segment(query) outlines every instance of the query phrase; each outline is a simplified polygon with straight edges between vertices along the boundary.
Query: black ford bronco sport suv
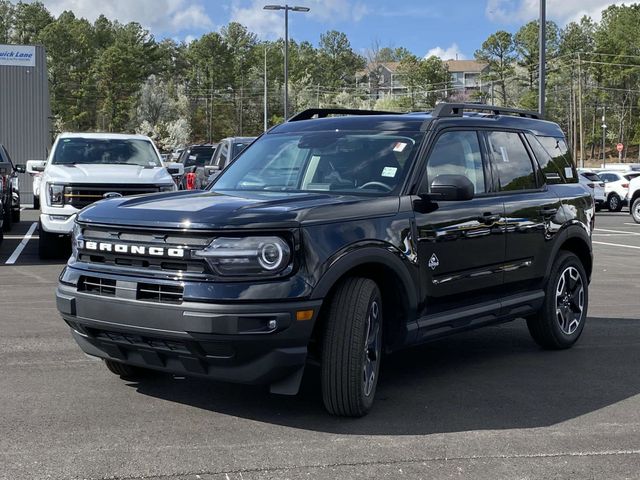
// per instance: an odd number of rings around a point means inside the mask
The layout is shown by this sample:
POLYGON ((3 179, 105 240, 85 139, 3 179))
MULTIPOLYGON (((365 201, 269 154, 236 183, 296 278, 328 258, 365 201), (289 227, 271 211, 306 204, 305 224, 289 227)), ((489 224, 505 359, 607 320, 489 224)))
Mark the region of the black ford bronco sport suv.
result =
POLYGON ((320 365, 323 401, 329 413, 361 417, 372 407, 383 353, 474 328, 524 317, 533 340, 546 349, 567 349, 577 341, 585 325, 592 260, 591 237, 595 209, 591 195, 580 186, 560 127, 529 112, 479 105, 441 104, 431 113, 400 114, 345 110, 307 110, 262 135, 205 190, 103 200, 78 213, 71 257, 59 280, 56 305, 84 353, 103 358, 109 370, 125 378, 143 374, 149 369, 243 383, 269 385, 273 393, 296 394, 307 363, 320 365))

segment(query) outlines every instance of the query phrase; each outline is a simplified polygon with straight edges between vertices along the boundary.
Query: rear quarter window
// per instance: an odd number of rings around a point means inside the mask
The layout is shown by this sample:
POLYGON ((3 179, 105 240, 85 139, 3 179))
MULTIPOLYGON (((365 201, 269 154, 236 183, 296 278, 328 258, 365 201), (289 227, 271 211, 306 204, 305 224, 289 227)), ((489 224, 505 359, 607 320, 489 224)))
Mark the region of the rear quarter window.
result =
POLYGON ((578 183, 578 177, 576 169, 571 157, 568 146, 565 139, 561 137, 536 136, 527 133, 527 137, 534 151, 547 180, 547 183, 578 183), (551 177, 556 173, 560 176, 560 180, 554 181, 551 177), (540 146, 544 148, 544 152, 537 152, 540 146))

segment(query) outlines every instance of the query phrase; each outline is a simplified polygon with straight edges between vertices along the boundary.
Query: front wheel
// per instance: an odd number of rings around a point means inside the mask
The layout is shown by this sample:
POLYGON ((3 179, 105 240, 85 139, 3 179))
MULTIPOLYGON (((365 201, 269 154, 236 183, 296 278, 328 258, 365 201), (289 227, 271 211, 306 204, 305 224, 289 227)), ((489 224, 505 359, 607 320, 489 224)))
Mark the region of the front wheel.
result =
POLYGON ((636 223, 640 224, 640 196, 633 201, 633 202, 630 209, 631 214, 633 218, 636 223))
POLYGON ((3 215, 3 227, 2 227, 5 232, 9 232, 11 230, 12 226, 12 213, 10 205, 6 205, 2 213, 3 215))
POLYGON ((527 326, 532 337, 537 344, 546 349, 563 349, 570 348, 580 337, 586 320, 588 303, 588 279, 580 259, 571 252, 560 252, 554 263, 546 289, 543 307, 538 314, 532 316, 527 319, 527 326))
POLYGON ((338 288, 329 303, 322 346, 321 370, 322 374, 322 394, 325 407, 331 414, 352 417, 360 417, 368 413, 373 404, 378 379, 382 350, 382 306, 380 290, 375 282, 366 278, 354 277, 346 279, 338 288))
POLYGON ((35 210, 41 209, 40 208, 40 200, 38 196, 34 196, 33 206, 35 210))
POLYGON ((19 208, 12 210, 12 219, 13 223, 19 223, 21 220, 21 212, 20 208, 19 208))
POLYGON ((620 198, 617 194, 614 193, 609 196, 607 204, 609 211, 614 212, 620 212, 622 208, 622 202, 620 198))

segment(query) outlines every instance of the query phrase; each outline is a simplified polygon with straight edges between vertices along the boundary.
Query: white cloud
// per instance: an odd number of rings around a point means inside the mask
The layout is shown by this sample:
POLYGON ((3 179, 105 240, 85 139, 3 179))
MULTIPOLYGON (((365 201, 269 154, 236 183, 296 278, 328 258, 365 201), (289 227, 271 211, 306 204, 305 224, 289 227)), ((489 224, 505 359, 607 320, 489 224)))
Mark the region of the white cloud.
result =
MULTIPOLYGON (((601 17, 601 12, 610 5, 625 3, 621 0, 547 0, 547 18, 552 19, 562 24, 579 19, 584 15, 588 15, 598 22, 601 17)), ((510 24, 527 22, 539 18, 539 0, 488 0, 485 11, 487 18, 494 22, 510 24)))
POLYGON ((447 60, 454 59, 463 60, 467 58, 462 52, 457 44, 453 42, 453 44, 446 48, 439 47, 439 46, 431 49, 427 52, 424 58, 428 58, 434 56, 441 58, 443 60, 447 60))
POLYGON ((76 16, 93 21, 101 14, 112 20, 116 19, 121 22, 125 23, 133 21, 137 22, 155 33, 173 33, 193 29, 207 29, 213 27, 213 21, 207 13, 200 1, 188 0, 111 0, 101 2, 97 5, 95 0, 44 0, 44 4, 50 12, 56 16, 66 10, 72 10, 76 16))
MULTIPOLYGON (((263 38, 277 38, 283 36, 284 30, 283 11, 268 11, 263 9, 264 5, 272 3, 279 3, 272 0, 253 0, 249 2, 241 0, 234 0, 231 6, 230 21, 235 21, 240 23, 263 38)), ((298 15, 304 15, 319 22, 328 23, 344 22, 349 21, 357 22, 370 13, 366 4, 359 1, 353 2, 349 0, 299 0, 299 4, 310 8, 310 12, 306 13, 289 12, 289 23, 295 22, 298 15)))

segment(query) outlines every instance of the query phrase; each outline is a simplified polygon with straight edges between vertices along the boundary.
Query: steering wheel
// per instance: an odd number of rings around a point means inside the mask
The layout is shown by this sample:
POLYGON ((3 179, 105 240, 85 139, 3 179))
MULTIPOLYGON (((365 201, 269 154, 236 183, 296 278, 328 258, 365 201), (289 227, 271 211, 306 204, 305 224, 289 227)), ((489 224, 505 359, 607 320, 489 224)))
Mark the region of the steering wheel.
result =
POLYGON ((364 189, 368 187, 377 187, 381 189, 386 192, 390 192, 394 189, 393 188, 386 184, 378 181, 370 181, 358 187, 358 189, 364 189))

